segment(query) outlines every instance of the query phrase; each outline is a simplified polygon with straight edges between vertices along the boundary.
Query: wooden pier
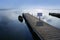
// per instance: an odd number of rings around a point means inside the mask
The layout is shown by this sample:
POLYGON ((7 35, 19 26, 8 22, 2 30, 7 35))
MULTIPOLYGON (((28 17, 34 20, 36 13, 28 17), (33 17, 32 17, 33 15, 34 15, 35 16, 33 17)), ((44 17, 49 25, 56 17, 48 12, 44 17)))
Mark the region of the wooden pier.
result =
MULTIPOLYGON (((24 19, 26 20, 32 29, 37 35, 41 40, 60 40, 60 29, 58 29, 48 24, 41 20, 40 21, 39 25, 38 22, 39 21, 38 18, 35 17, 31 15, 26 13, 27 14, 23 14, 24 19)), ((37 39, 36 38, 36 40, 37 40, 37 39)))

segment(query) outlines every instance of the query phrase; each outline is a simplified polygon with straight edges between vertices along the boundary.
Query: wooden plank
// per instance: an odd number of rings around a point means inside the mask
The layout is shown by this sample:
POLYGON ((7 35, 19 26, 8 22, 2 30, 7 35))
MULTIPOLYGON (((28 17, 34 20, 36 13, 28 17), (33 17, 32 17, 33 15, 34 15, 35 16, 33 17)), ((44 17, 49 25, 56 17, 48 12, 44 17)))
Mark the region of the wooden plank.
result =
POLYGON ((27 20, 31 27, 38 36, 43 40, 60 40, 60 29, 58 29, 48 24, 41 20, 40 23, 41 21, 42 25, 39 25, 37 24, 39 20, 37 20, 39 19, 29 14, 23 14, 26 20, 27 20))

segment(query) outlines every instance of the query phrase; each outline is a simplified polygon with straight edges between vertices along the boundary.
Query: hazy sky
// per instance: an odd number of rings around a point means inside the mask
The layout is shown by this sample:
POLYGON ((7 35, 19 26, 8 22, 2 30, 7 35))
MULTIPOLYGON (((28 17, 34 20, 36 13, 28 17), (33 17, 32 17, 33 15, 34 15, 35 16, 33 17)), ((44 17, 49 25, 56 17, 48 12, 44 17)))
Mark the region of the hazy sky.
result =
POLYGON ((36 7, 49 8, 59 8, 60 6, 60 0, 0 0, 0 8, 15 8, 28 7, 36 7))

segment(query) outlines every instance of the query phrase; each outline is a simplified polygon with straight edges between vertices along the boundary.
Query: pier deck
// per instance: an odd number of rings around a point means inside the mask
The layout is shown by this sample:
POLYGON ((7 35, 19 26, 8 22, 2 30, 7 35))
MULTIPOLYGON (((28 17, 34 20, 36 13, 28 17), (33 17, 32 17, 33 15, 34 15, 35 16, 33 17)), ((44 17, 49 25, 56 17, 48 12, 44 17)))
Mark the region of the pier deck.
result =
POLYGON ((35 17, 29 14, 23 14, 24 17, 30 25, 33 30, 38 36, 41 40, 60 40, 60 29, 58 29, 48 24, 41 20, 40 21, 42 24, 39 26, 37 22, 39 21, 38 18, 35 17))

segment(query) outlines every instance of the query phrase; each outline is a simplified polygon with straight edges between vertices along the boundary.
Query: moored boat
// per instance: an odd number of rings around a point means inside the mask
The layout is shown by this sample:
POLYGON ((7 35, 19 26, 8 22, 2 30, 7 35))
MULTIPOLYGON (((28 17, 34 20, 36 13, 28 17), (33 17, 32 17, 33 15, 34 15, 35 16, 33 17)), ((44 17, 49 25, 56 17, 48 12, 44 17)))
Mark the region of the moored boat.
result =
POLYGON ((22 22, 23 22, 23 17, 19 15, 18 18, 19 21, 22 22))

